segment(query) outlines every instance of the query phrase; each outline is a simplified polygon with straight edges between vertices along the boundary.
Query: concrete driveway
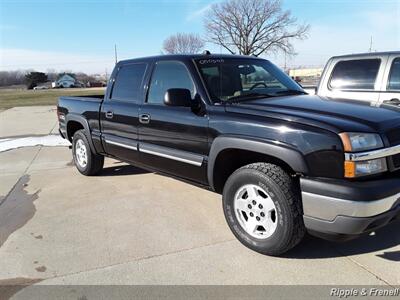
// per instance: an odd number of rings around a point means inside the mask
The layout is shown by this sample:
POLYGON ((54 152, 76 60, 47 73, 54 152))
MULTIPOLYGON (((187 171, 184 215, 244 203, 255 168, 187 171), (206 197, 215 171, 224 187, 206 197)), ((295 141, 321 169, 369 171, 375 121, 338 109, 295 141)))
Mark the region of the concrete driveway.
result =
MULTIPOLYGON (((107 158, 104 172, 98 177, 84 177, 78 173, 72 163, 70 150, 66 147, 50 147, 36 146, 16 149, 0 153, 0 284, 14 283, 59 284, 128 284, 143 285, 152 284, 268 285, 306 284, 311 285, 400 285, 400 245, 399 222, 367 236, 344 244, 336 244, 309 237, 300 245, 284 257, 277 258, 260 255, 242 246, 229 231, 224 219, 219 195, 168 177, 147 172, 107 158)), ((54 107, 21 107, 0 112, 0 136, 9 138, 55 134, 57 130, 54 107)))

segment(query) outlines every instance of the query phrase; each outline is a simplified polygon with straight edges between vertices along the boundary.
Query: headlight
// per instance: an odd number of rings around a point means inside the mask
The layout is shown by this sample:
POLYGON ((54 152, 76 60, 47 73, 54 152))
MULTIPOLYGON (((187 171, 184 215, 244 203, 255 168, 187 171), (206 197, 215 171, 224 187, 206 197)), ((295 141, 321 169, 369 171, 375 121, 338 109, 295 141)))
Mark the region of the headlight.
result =
POLYGON ((381 148, 384 146, 381 138, 379 134, 371 133, 340 133, 339 135, 341 139, 344 146, 344 150, 347 152, 356 152, 375 149, 381 148))
MULTIPOLYGON (((375 150, 384 147, 382 140, 379 134, 371 133, 341 133, 339 135, 342 141, 344 148, 344 152, 360 152, 370 150, 375 150)), ((386 158, 382 158, 378 159, 369 160, 361 161, 345 161, 344 168, 345 178, 352 178, 369 175, 380 173, 387 171, 387 167, 386 158)))

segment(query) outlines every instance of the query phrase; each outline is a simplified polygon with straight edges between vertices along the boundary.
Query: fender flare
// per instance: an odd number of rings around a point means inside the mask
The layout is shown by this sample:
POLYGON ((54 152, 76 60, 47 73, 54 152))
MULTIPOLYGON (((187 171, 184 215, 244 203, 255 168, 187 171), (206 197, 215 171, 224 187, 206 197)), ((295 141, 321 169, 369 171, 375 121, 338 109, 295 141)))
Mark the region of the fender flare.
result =
POLYGON ((214 191, 214 167, 218 156, 220 152, 229 149, 245 150, 267 155, 283 161, 287 164, 297 173, 308 173, 308 168, 306 162, 302 153, 294 149, 289 147, 289 145, 278 143, 268 140, 260 140, 243 137, 227 136, 216 137, 212 143, 208 159, 207 174, 209 185, 214 191))
MULTIPOLYGON (((67 139, 70 135, 68 131, 68 124, 70 121, 74 121, 79 123, 83 126, 86 133, 86 137, 87 137, 89 144, 90 147, 93 153, 97 153, 96 152, 92 138, 91 133, 91 132, 87 119, 86 120, 83 116, 76 114, 72 114, 70 113, 66 115, 66 129, 67 139)), ((71 138, 72 140, 72 135, 71 138)))

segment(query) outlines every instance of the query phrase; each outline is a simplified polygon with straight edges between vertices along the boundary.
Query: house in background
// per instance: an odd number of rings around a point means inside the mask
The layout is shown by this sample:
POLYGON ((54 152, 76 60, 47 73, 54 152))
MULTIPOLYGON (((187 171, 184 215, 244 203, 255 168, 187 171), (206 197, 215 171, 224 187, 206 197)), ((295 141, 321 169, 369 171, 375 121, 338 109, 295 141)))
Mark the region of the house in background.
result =
POLYGON ((81 87, 82 85, 75 77, 73 74, 63 73, 65 74, 60 74, 57 80, 53 82, 52 83, 52 87, 55 88, 64 88, 81 87))

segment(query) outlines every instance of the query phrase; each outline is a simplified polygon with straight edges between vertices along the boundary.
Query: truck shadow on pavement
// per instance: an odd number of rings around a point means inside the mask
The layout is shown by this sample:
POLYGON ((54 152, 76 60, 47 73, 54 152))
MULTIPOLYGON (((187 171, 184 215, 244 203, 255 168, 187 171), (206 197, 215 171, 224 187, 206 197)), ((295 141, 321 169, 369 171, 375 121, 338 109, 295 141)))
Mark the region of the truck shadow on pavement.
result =
POLYGON ((150 172, 131 165, 116 165, 118 166, 107 167, 106 166, 98 176, 117 176, 136 175, 145 174, 150 172))
MULTIPOLYGON (((281 257, 296 259, 312 259, 331 258, 343 256, 350 256, 378 252, 375 256, 392 261, 400 261, 400 251, 384 251, 400 245, 400 236, 399 232, 400 224, 400 220, 391 223, 385 227, 378 230, 373 234, 365 235, 353 240, 345 242, 333 242, 327 241, 308 235, 304 239, 298 246, 281 257)), ((148 174, 152 172, 137 167, 119 162, 115 162, 115 166, 105 167, 98 176, 122 176, 148 174)), ((168 176, 170 177, 185 182, 185 180, 168 176)))
POLYGON ((302 259, 310 259, 331 258, 341 256, 348 256, 364 254, 375 252, 379 252, 375 256, 392 261, 400 261, 400 251, 384 251, 386 250, 400 245, 400 236, 399 231, 400 225, 400 221, 396 221, 378 230, 373 234, 365 235, 353 240, 345 242, 333 242, 327 241, 314 237, 308 235, 299 245, 287 253, 284 257, 302 259))

